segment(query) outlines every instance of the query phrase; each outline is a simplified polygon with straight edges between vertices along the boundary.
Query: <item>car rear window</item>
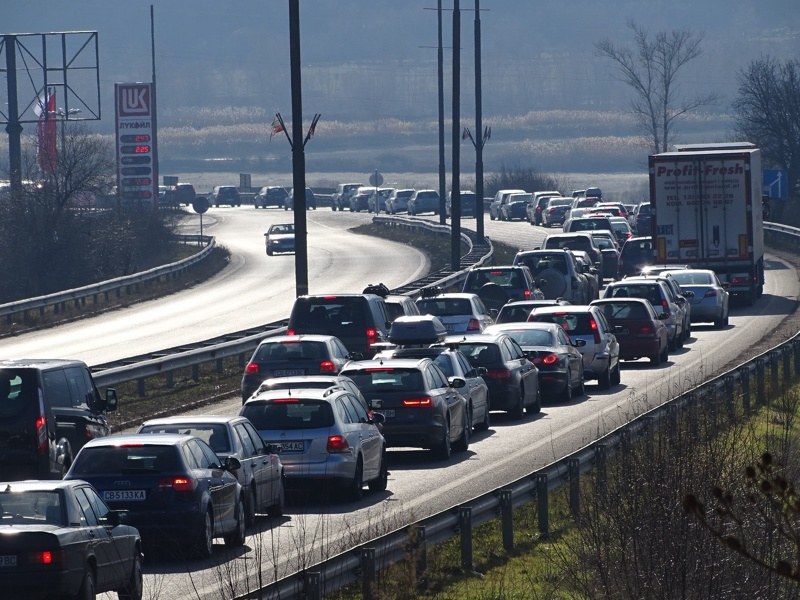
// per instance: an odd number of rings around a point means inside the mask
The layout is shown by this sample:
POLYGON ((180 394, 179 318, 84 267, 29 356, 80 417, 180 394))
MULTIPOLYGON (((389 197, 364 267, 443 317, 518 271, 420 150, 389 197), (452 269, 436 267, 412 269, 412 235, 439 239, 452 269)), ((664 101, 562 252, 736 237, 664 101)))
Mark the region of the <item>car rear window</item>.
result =
POLYGON ((409 391, 417 391, 425 388, 422 374, 418 368, 383 367, 375 367, 341 372, 351 378, 359 389, 365 394, 376 392, 409 391))
POLYGON ((603 303, 599 305, 604 314, 610 321, 621 320, 647 320, 651 318, 650 312, 648 311, 646 306, 638 302, 627 302, 622 301, 618 302, 613 302, 603 303))
POLYGON ((559 325, 568 335, 594 335, 591 326, 592 319, 590 314, 586 313, 577 313, 559 312, 557 313, 532 314, 528 321, 552 323, 559 325))
POLYGON ((459 343, 459 349, 467 358, 473 366, 488 366, 502 361, 500 351, 496 344, 490 343, 476 343, 459 343))
POLYGON ((227 429, 225 425, 221 424, 195 423, 163 424, 144 425, 138 431, 138 433, 176 433, 195 436, 206 442, 216 453, 225 453, 231 451, 231 447, 227 429))
POLYGON ((66 525, 61 499, 61 495, 58 491, 32 490, 0 491, 0 524, 7 525, 16 523, 66 525))
POLYGON ((496 319, 496 323, 517 322, 525 322, 532 309, 530 306, 503 306, 501 309, 496 319))
POLYGON ((275 342, 265 342, 260 345, 257 350, 253 362, 288 361, 293 361, 307 359, 318 359, 326 355, 326 350, 324 342, 310 341, 277 341, 275 342))
POLYGON ((335 422, 333 412, 329 403, 325 401, 292 397, 261 402, 247 402, 243 408, 241 414, 249 419, 258 430, 288 430, 313 429, 333 426, 335 422))
POLYGON ((550 346, 554 344, 552 332, 544 330, 530 329, 520 329, 516 330, 507 330, 504 332, 517 342, 521 346, 550 346))
POLYGON ((509 288, 521 288, 526 286, 522 275, 518 269, 493 269, 469 272, 467 278, 464 290, 468 292, 476 292, 480 290, 484 284, 490 283, 509 288))
POLYGON ((441 317, 452 316, 471 315, 473 311, 470 301, 465 298, 449 298, 445 299, 422 299, 417 302, 420 313, 441 317))
POLYGON ((656 284, 626 284, 624 285, 616 285, 611 287, 611 292, 608 296, 612 298, 623 297, 632 297, 646 299, 653 305, 660 305, 662 300, 662 295, 660 287, 656 284))
MULTIPOLYGON (((591 250, 591 243, 587 238, 580 236, 573 236, 575 237, 559 238, 548 238, 545 243, 547 248, 557 248, 561 249, 566 248, 577 249, 587 251, 591 250)), ((603 227, 599 227, 596 229, 604 229, 603 227)))
POLYGON ((335 335, 339 337, 348 337, 362 333, 366 327, 366 315, 369 309, 366 305, 366 299, 359 297, 353 297, 325 296, 327 297, 300 298, 296 300, 290 319, 290 326, 296 333, 322 334, 335 335))
POLYGON ((25 412, 27 406, 33 407, 37 401, 37 379, 33 370, 0 369, 0 418, 17 416, 25 412))
POLYGON ((630 256, 643 256, 645 255, 650 256, 652 253, 652 243, 648 240, 633 241, 635 242, 628 241, 623 245, 622 252, 623 256, 627 257, 630 256))
POLYGON ((711 274, 707 273, 699 273, 695 272, 679 273, 675 272, 671 274, 673 278, 680 286, 703 285, 711 285, 715 283, 711 274))
POLYGON ((150 445, 144 443, 128 445, 85 447, 79 453, 71 469, 71 474, 79 478, 84 475, 156 473, 182 470, 183 466, 178 453, 178 447, 171 445, 150 445))
POLYGON ((540 254, 521 257, 519 261, 530 269, 533 274, 537 275, 548 269, 554 269, 563 274, 567 274, 567 266, 565 257, 560 254, 540 254))

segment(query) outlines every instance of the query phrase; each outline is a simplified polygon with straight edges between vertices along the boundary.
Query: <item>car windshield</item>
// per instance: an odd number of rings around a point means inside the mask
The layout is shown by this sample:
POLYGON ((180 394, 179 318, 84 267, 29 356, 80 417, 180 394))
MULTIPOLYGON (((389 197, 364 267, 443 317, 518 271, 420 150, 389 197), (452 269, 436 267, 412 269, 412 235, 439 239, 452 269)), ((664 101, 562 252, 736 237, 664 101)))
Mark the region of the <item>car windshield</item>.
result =
POLYGON ((333 426, 335 422, 333 412, 329 402, 322 400, 306 399, 288 396, 285 398, 265 401, 248 402, 244 405, 241 414, 249 419, 258 430, 286 430, 313 429, 333 426))
POLYGON ((283 234, 294 233, 294 224, 279 224, 277 225, 271 225, 269 232, 271 234, 283 234))
POLYGON ((420 299, 417 304, 421 314, 428 314, 441 317, 471 315, 473 311, 470 301, 465 298, 453 298, 441 299, 432 298, 428 299, 420 299))
POLYGON ((80 478, 85 475, 120 474, 157 473, 176 471, 182 468, 181 462, 178 456, 178 447, 171 445, 150 445, 143 443, 114 446, 106 446, 84 447, 79 453, 70 471, 75 477, 80 478))
POLYGON ((174 433, 192 435, 201 439, 207 443, 217 453, 224 453, 231 452, 230 442, 226 426, 222 424, 192 423, 174 423, 170 424, 159 424, 145 425, 140 428, 137 433, 174 433))
POLYGON ((416 391, 425 389, 422 374, 419 369, 413 368, 387 367, 375 367, 342 372, 354 381, 357 387, 365 394, 373 392, 416 391))
POLYGON ((713 276, 709 273, 691 272, 680 273, 682 272, 673 272, 672 277, 678 284, 683 286, 698 285, 710 285, 715 284, 713 276))
POLYGON ((0 513, 3 517, 0 521, 2 525, 17 523, 35 524, 35 523, 67 526, 66 518, 62 509, 61 494, 56 490, 26 490, 22 491, 9 490, 0 492, 0 513))

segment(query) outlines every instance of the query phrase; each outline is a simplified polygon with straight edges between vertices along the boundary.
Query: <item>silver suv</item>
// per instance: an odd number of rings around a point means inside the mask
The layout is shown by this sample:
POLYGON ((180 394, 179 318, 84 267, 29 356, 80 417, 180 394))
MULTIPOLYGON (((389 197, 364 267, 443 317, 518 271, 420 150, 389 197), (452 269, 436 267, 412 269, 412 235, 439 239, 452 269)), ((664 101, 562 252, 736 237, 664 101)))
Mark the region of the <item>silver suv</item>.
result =
POLYGON ((513 259, 513 265, 524 265, 529 268, 537 285, 547 299, 564 299, 575 305, 588 304, 591 300, 589 283, 585 274, 581 273, 571 252, 562 248, 552 250, 519 251, 513 259))
POLYGON ((562 327, 572 341, 584 339, 585 345, 578 347, 583 359, 585 379, 597 379, 600 389, 607 389, 620 383, 619 345, 612 328, 602 311, 596 306, 559 306, 535 308, 527 320, 531 322, 540 322, 555 323, 562 327))

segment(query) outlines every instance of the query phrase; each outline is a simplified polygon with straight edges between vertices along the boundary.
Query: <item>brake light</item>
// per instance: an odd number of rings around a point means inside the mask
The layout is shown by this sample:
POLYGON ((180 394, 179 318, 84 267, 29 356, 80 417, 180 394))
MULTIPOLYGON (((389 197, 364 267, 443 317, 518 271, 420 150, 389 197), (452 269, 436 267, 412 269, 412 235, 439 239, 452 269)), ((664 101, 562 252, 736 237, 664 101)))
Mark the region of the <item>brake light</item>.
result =
POLYGON ((295 330, 290 328, 291 329, 287 329, 287 335, 296 335, 296 331, 295 330))
POLYGON ((258 364, 256 363, 248 363, 248 364, 245 368, 245 373, 246 375, 250 375, 259 373, 260 369, 258 364))
POLYGON ((661 303, 663 311, 669 314, 669 304, 666 299, 662 299, 661 303))
POLYGON ((377 330, 373 328, 368 328, 366 331, 366 335, 368 343, 369 344, 375 343, 378 339, 379 334, 377 330))
POLYGON ((274 399, 273 398, 272 403, 277 404, 281 404, 298 403, 298 399, 294 398, 280 398, 278 399, 274 399))
POLYGON ((529 299, 530 299, 531 293, 531 292, 529 289, 525 289, 523 293, 524 296, 526 300, 529 299))
POLYGON ((387 367, 370 367, 372 368, 368 368, 364 369, 364 371, 369 373, 374 372, 393 372, 395 368, 387 367))
POLYGON ((487 372, 487 376, 492 379, 499 379, 503 380, 511 378, 511 370, 504 368, 490 368, 487 372))
POLYGON ((175 477, 163 478, 159 481, 158 488, 170 488, 176 492, 190 492, 195 490, 197 486, 197 482, 195 479, 181 476, 177 476, 175 477))
POLYGON ((746 284, 748 281, 746 277, 732 277, 730 281, 731 284, 735 285, 742 284, 746 284))
POLYGON ((50 565, 60 563, 62 562, 62 555, 59 550, 51 551, 45 550, 31 553, 29 556, 32 563, 42 565, 50 565))
POLYGON ((37 454, 41 456, 48 453, 48 441, 46 421, 46 417, 43 415, 36 418, 35 425, 37 436, 37 454))
POLYGON ((404 399, 402 402, 403 406, 412 407, 429 407, 433 406, 433 400, 429 395, 424 397, 404 399))
POLYGON ((472 318, 469 322, 467 327, 467 331, 480 331, 480 325, 478 321, 479 320, 472 318))
POLYGON ((333 435, 328 437, 326 448, 328 453, 340 453, 349 451, 350 448, 346 438, 340 435, 333 435))
POLYGON ((592 331, 594 338, 595 343, 600 343, 600 336, 598 327, 596 322, 593 317, 590 317, 590 328, 592 331))
POLYGON ((546 365, 554 365, 558 363, 558 355, 554 354, 555 353, 550 353, 538 358, 539 362, 546 365))
POLYGON ((333 362, 325 360, 321 362, 319 368, 321 373, 335 373, 335 366, 333 362))
POLYGON ((709 289, 704 295, 704 297, 708 298, 709 297, 715 297, 718 295, 717 294, 716 290, 712 289, 709 289))
POLYGON ((651 334, 652 331, 650 326, 644 326, 640 328, 640 334, 645 336, 651 334))

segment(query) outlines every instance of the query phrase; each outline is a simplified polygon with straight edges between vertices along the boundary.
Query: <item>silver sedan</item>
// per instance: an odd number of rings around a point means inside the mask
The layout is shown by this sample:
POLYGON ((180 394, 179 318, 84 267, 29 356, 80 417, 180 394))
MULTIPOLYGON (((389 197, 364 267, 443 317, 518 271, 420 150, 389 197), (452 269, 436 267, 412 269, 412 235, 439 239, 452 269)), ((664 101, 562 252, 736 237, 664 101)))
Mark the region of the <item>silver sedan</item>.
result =
POLYGON ((682 269, 667 271, 680 286, 682 290, 694 292, 694 297, 687 298, 691 305, 691 322, 713 322, 715 327, 719 328, 726 327, 729 321, 729 293, 726 288, 728 284, 722 284, 713 270, 699 269, 682 269))

